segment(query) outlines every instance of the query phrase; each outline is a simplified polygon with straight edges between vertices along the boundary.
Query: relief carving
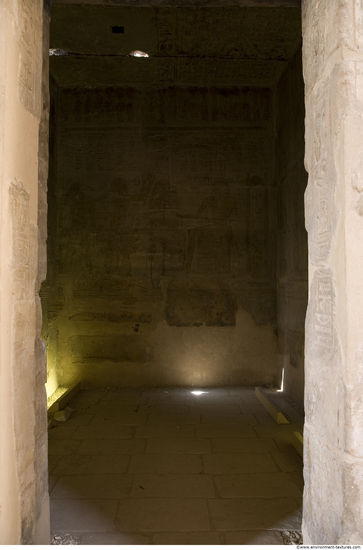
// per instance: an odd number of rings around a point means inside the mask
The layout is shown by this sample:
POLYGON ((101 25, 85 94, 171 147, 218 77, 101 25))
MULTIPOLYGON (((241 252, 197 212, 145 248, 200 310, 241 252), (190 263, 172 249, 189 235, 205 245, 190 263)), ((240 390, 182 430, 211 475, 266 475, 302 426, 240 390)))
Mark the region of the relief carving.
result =
POLYGON ((312 286, 311 298, 309 308, 311 308, 310 319, 310 327, 314 332, 315 336, 314 341, 314 345, 325 353, 331 353, 334 349, 334 328, 333 317, 335 301, 332 276, 330 269, 324 268, 320 268, 315 271, 312 286))
POLYGON ((37 39, 42 33, 42 13, 40 8, 40 4, 35 3, 31 0, 20 0, 19 13, 21 13, 20 28, 20 53, 18 83, 18 90, 19 98, 24 107, 34 115, 40 118, 41 110, 42 52, 41 42, 37 39))
POLYGON ((34 250, 36 239, 35 228, 33 232, 30 227, 29 210, 29 194, 24 188, 21 183, 11 183, 9 191, 10 197, 10 208, 12 223, 12 251, 11 268, 13 276, 13 286, 15 295, 19 299, 27 299, 31 290, 31 283, 34 276, 35 250, 34 250))

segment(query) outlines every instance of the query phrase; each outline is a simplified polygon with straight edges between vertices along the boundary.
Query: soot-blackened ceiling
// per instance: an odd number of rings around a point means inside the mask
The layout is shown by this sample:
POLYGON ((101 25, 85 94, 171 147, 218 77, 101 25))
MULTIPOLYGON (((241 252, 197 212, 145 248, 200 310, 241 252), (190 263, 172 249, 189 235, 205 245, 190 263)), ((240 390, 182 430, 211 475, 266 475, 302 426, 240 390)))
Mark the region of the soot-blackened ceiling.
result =
POLYGON ((301 10, 297 7, 244 7, 238 6, 216 7, 136 7, 84 4, 80 5, 58 4, 52 6, 50 46, 52 50, 50 69, 59 86, 64 87, 135 85, 152 85, 156 84, 197 86, 227 85, 272 86, 276 84, 301 41, 301 10), (137 58, 129 56, 134 49, 148 53, 149 58, 137 58))

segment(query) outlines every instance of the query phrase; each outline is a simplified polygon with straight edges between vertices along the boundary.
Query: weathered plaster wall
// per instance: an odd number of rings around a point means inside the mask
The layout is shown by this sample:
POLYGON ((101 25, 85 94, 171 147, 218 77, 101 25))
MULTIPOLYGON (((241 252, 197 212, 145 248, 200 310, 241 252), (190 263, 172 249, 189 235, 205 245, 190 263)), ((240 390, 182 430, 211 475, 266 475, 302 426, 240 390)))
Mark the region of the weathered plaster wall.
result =
POLYGON ((274 185, 274 138, 272 93, 267 88, 130 87, 101 89, 60 89, 57 139, 56 204, 49 217, 57 219, 57 259, 50 257, 50 264, 57 262, 57 280, 44 286, 45 300, 52 296, 51 314, 56 318, 58 381, 67 384, 80 377, 85 383, 97 386, 120 385, 206 385, 278 383, 276 324, 276 189, 274 185))
POLYGON ((0 247, 1 253, 0 294, 0 358, 0 544, 32 544, 49 542, 49 508, 47 472, 46 396, 44 386, 46 377, 44 345, 40 339, 41 315, 38 293, 46 265, 45 244, 45 232, 47 153, 47 89, 48 39, 47 34, 49 15, 46 10, 43 20, 43 0, 4 0, 0 6, 0 38, 1 44, 0 77, 0 191, 0 247), (42 69, 44 76, 42 89, 42 69))
POLYGON ((303 529, 305 544, 361 544, 363 539, 363 404, 362 352, 363 346, 363 257, 362 253, 363 231, 362 209, 363 175, 363 2, 357 1, 304 0, 303 5, 303 50, 306 105, 306 151, 305 162, 310 177, 305 197, 306 213, 306 225, 309 237, 309 303, 306 325, 306 380, 304 448, 305 480, 303 529))
POLYGON ((299 48, 276 88, 276 120, 277 126, 276 149, 276 172, 278 203, 277 249, 277 309, 279 350, 283 357, 284 377, 284 390, 302 406, 304 399, 304 330, 308 293, 307 275, 308 265, 307 239, 304 216, 304 193, 307 182, 307 174, 304 167, 304 119, 305 113, 302 71, 301 48, 299 48))

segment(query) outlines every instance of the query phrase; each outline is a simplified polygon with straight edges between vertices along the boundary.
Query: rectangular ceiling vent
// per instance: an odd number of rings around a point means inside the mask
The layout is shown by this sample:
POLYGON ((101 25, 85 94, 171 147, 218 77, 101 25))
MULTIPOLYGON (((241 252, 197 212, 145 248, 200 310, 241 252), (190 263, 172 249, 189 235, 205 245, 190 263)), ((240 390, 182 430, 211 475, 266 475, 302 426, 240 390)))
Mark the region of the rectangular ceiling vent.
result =
POLYGON ((112 33, 119 34, 123 34, 124 32, 124 27, 122 26, 111 26, 112 33))

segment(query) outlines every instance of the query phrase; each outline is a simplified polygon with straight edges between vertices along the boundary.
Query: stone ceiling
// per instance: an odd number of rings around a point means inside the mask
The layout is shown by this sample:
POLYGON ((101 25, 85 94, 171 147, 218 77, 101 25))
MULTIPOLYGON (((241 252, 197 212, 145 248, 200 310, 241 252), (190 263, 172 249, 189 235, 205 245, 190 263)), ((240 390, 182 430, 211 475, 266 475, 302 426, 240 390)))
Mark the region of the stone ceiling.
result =
POLYGON ((222 85, 273 86, 278 80, 301 41, 301 11, 299 7, 251 7, 231 5, 224 7, 181 6, 177 7, 137 7, 85 4, 56 3, 52 6, 50 47, 53 51, 50 60, 51 72, 61 87, 136 85, 185 85, 189 86, 222 85), (129 55, 134 49, 148 53, 149 58, 136 58, 129 55))

